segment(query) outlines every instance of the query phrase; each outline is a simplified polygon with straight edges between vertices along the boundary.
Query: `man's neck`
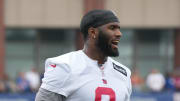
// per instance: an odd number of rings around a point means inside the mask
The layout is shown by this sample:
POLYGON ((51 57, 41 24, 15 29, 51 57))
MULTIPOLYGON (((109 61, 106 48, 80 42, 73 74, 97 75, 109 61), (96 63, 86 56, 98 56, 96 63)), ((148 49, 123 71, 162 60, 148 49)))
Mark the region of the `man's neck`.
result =
POLYGON ((98 64, 104 64, 107 60, 107 56, 104 55, 103 52, 102 52, 98 49, 95 47, 87 47, 85 44, 83 51, 88 57, 94 60, 97 60, 98 62, 98 64))

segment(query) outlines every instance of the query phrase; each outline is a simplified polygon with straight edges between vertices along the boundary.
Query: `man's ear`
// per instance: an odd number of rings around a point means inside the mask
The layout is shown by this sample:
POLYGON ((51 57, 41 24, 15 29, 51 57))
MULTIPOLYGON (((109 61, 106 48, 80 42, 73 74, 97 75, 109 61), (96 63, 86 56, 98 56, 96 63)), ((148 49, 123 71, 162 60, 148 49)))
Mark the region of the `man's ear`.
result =
POLYGON ((88 30, 88 34, 90 38, 94 39, 97 38, 97 34, 98 32, 97 28, 90 27, 88 30))

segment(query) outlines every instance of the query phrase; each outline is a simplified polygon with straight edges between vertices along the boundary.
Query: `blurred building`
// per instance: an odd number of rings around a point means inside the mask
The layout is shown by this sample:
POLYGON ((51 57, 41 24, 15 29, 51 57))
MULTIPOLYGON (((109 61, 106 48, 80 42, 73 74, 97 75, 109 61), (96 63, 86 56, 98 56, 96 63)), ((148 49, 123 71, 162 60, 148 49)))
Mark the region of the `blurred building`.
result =
POLYGON ((83 44, 83 40, 79 30, 80 21, 84 13, 92 9, 109 9, 114 11, 120 19, 121 32, 123 33, 123 37, 122 37, 119 45, 120 57, 114 58, 131 68, 135 67, 139 69, 141 73, 145 76, 152 68, 158 68, 162 72, 171 71, 180 66, 180 0, 0 0, 0 70, 0 74, 7 73, 10 77, 14 77, 18 71, 25 71, 31 68, 36 67, 39 71, 43 71, 44 67, 44 62, 47 57, 53 57, 71 51, 81 49, 83 44))

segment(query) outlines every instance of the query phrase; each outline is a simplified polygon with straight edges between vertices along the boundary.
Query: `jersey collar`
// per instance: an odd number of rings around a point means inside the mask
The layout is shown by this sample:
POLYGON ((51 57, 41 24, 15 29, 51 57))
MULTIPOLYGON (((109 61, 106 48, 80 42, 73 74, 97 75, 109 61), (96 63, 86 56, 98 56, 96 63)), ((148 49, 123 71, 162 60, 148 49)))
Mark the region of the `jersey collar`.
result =
MULTIPOLYGON (((94 60, 89 57, 81 50, 80 50, 82 54, 83 54, 85 58, 88 62, 97 66, 99 66, 98 63, 98 61, 96 60, 94 60)), ((107 57, 107 61, 103 64, 102 65, 102 66, 106 64, 107 62, 108 64, 109 58, 110 57, 107 57)))

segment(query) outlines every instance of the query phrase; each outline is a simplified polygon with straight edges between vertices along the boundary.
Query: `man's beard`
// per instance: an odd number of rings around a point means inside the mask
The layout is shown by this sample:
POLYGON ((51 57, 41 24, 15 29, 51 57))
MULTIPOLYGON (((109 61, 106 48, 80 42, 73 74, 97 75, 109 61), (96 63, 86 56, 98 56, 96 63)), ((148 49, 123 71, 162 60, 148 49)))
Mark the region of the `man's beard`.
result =
POLYGON ((112 47, 112 43, 109 43, 110 38, 108 36, 106 32, 103 32, 100 28, 99 30, 99 34, 98 39, 96 43, 97 49, 98 47, 103 54, 104 52, 104 55, 109 56, 115 57, 119 56, 119 54, 118 49, 113 49, 112 47))

